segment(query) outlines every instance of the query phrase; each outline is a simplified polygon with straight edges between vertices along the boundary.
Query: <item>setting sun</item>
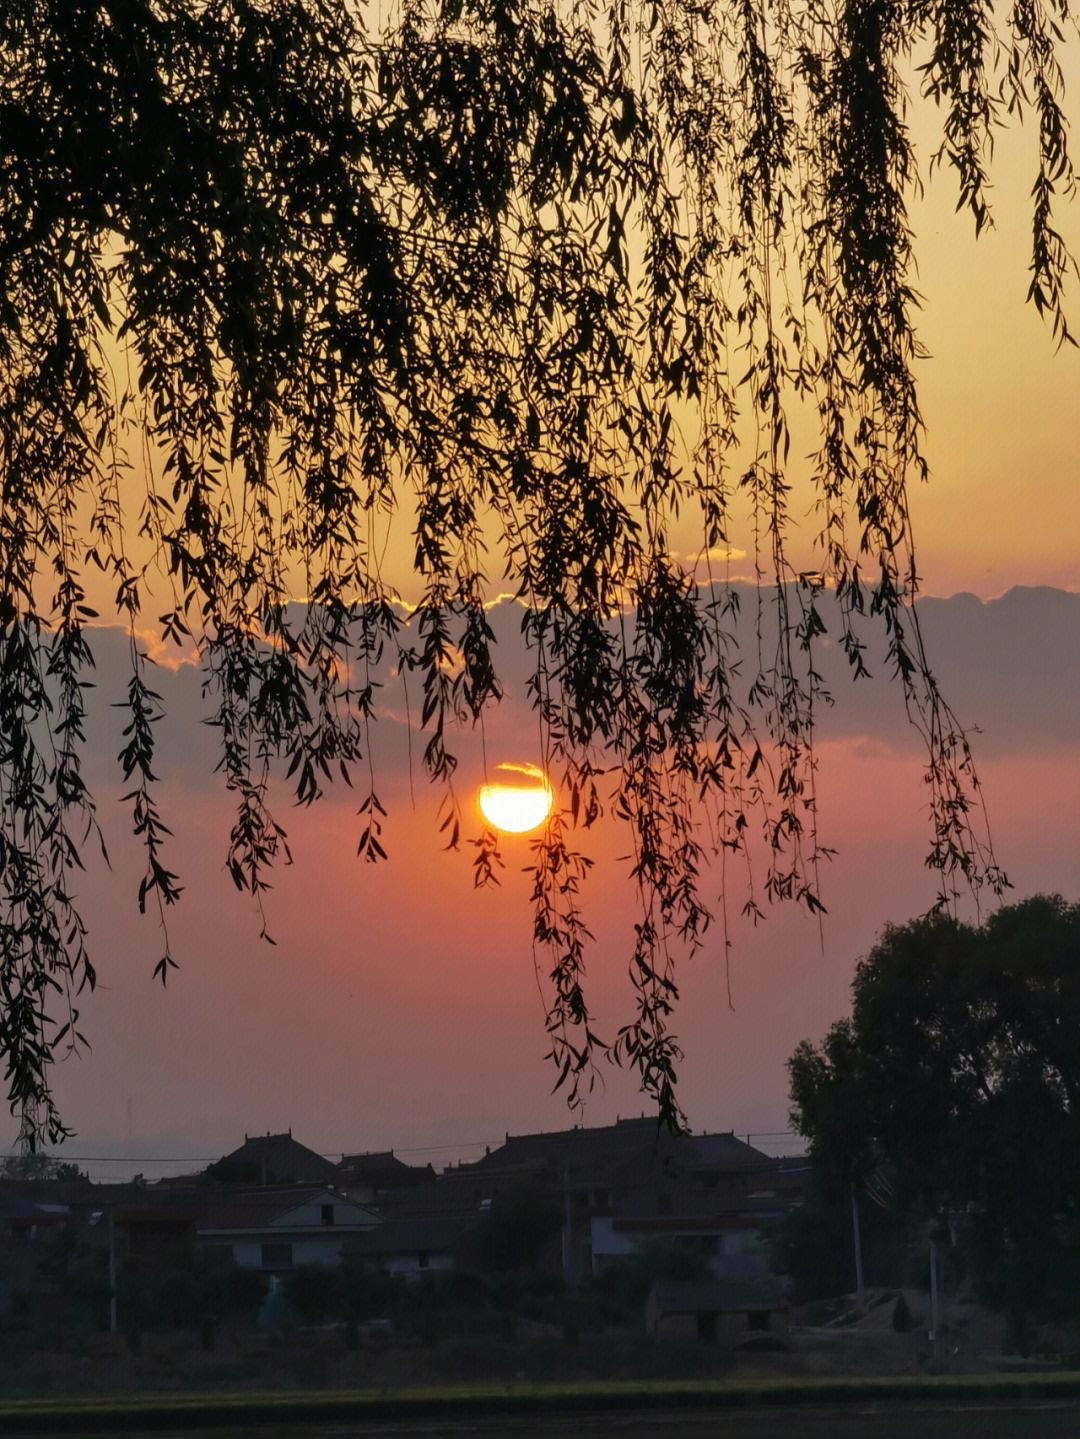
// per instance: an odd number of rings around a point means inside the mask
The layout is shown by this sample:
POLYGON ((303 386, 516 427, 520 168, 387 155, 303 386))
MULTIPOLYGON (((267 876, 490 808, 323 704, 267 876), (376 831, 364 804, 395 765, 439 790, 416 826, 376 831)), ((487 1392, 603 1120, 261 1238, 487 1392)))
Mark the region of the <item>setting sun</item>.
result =
POLYGON ((521 776, 520 783, 492 783, 483 785, 479 790, 478 802, 483 817, 493 828, 505 833, 521 834, 537 828, 547 819, 553 805, 553 794, 544 772, 534 765, 503 763, 495 767, 502 772, 508 772, 521 776))

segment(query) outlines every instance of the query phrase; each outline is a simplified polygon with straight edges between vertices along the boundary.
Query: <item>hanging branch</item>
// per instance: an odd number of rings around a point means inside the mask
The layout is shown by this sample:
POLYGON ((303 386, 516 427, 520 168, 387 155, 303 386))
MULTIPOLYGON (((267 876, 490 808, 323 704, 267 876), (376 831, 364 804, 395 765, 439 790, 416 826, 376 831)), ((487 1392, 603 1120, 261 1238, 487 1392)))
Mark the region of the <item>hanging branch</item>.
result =
MULTIPOLYGON (((0 1031, 11 1101, 45 1138, 63 1132, 49 1093, 49 1060, 77 1034, 71 996, 94 978, 68 882, 95 817, 79 764, 93 623, 79 571, 88 562, 112 576, 124 619, 196 647, 225 783, 238 806, 225 857, 236 884, 259 898, 289 843, 271 803, 275 775, 306 805, 361 770, 360 853, 384 856, 372 744, 384 655, 419 677, 426 772, 442 789, 443 837, 460 842, 454 733, 482 720, 503 693, 487 609, 495 578, 521 602, 544 758, 567 800, 533 855, 535 934, 550 992, 549 1035, 559 1078, 580 1098, 606 1051, 585 999, 587 859, 573 835, 607 812, 627 828, 637 915, 631 973, 636 1013, 611 1046, 676 1123, 674 1014, 679 957, 702 945, 714 897, 702 891, 711 853, 739 858, 746 912, 760 916, 762 894, 820 910, 813 718, 825 695, 814 652, 829 623, 861 675, 869 621, 881 623, 907 708, 926 744, 934 866, 947 905, 959 886, 1004 886, 984 829, 970 748, 931 671, 914 606, 918 588, 906 486, 926 473, 916 381, 920 347, 908 205, 920 182, 907 128, 910 75, 942 116, 936 164, 951 171, 978 233, 990 223, 991 133, 1005 119, 1037 119, 1030 296, 1060 344, 1072 341, 1063 301, 1071 261, 1053 207, 1075 188, 1064 116, 1064 0, 1016 0, 1000 36, 984 0, 612 0, 606 8, 559 0, 408 0, 381 29, 353 0, 7 0, 0 15, 0 1031), (371 536, 374 515, 414 523, 416 612, 403 627, 371 536), (739 494, 755 513, 759 604, 749 652, 725 566, 739 494), (788 561, 789 489, 801 477, 814 483, 820 511, 817 570, 800 578, 788 561), (808 468, 790 456, 789 414, 797 404, 817 412, 820 441, 808 468), (676 517, 701 519, 701 555, 673 558, 669 538, 676 517), (163 577, 172 599, 161 617, 144 612, 147 574, 163 577), (765 878, 754 880, 754 833, 766 839, 765 878)), ((171 906, 181 887, 163 858, 167 827, 152 795, 153 731, 159 710, 136 645, 121 767, 148 862, 139 897, 171 906)), ((499 853, 481 839, 477 863, 493 878, 499 853)))

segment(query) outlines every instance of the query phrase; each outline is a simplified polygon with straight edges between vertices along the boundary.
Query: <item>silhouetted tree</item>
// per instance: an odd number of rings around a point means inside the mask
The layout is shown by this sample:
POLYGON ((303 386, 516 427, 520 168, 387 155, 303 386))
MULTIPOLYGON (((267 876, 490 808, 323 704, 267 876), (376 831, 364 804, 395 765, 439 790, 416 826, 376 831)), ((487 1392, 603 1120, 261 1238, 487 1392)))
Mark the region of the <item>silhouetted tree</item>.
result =
MULTIPOLYGON (((906 481, 923 475, 908 199, 918 181, 905 119, 913 54, 919 89, 944 116, 940 154, 979 230, 987 223, 990 134, 1009 115, 1037 119, 1030 297, 1063 341, 1066 249, 1052 222, 1054 194, 1071 189, 1058 54, 1069 0, 1018 0, 1000 20, 973 0, 657 0, 599 11, 549 0, 408 0, 384 23, 347 0, 7 0, 0 15, 0 781, 0 1039, 14 1108, 30 1106, 32 1134, 61 1135, 47 1074, 57 1047, 79 1043, 75 997, 95 980, 69 878, 97 821, 80 763, 94 615, 83 579, 88 566, 105 573, 132 634, 128 718, 120 764, 146 863, 137 901, 164 914, 181 894, 154 788, 154 734, 162 706, 148 676, 142 629, 197 646, 226 785, 238 805, 226 856, 235 883, 259 897, 288 840, 270 805, 270 775, 279 759, 303 805, 339 774, 361 783, 359 852, 380 859, 382 807, 369 757, 382 657, 418 678, 426 771, 443 788, 445 837, 460 840, 451 731, 499 701, 483 555, 490 547, 522 609, 545 753, 563 802, 534 850, 535 936, 552 955, 549 1033, 559 1076, 576 1098, 601 1050, 582 988, 586 931, 578 893, 588 862, 571 835, 608 806, 631 830, 640 915, 631 967, 637 1011, 612 1048, 674 1117, 674 946, 698 946, 709 917, 696 880, 707 847, 742 851, 760 824, 770 863, 747 903, 790 897, 818 910, 811 751, 824 586, 836 588, 839 638, 856 673, 864 671, 859 616, 880 615, 908 709, 926 740, 935 866, 946 898, 958 878, 1000 884, 992 856, 972 829, 973 778, 966 740, 931 677, 918 631, 906 481), (723 581, 733 497, 750 496, 759 532, 777 639, 751 656, 744 695, 732 646, 737 592, 723 581), (789 405, 816 406, 821 427, 811 467, 820 502, 820 573, 796 575, 786 553, 789 405), (406 629, 380 569, 375 517, 412 519, 417 606, 406 629), (677 509, 698 514, 710 584, 672 557, 668 524, 677 509), (676 441, 690 415, 697 427, 685 456, 676 441)), ((494 835, 477 838, 478 876, 491 879, 500 860, 494 835)), ((156 973, 173 965, 166 934, 156 973)))
POLYGON ((563 1208, 557 1195, 542 1187, 509 1191, 496 1199, 466 1246, 462 1258, 483 1272, 501 1273, 535 1269, 553 1251, 558 1255, 558 1241, 564 1222, 563 1208))
MULTIPOLYGON (((852 1294, 856 1289, 851 1193, 813 1176, 804 1201, 770 1226, 766 1237, 773 1270, 790 1278, 794 1302, 801 1303, 852 1294)), ((904 1215, 865 1201, 860 1210, 860 1234, 865 1284, 871 1287, 889 1287, 905 1282, 910 1234, 904 1215)))
POLYGON ((833 1024, 820 1049, 804 1041, 790 1060, 794 1123, 810 1143, 811 1156, 841 1193, 853 1183, 897 1211, 933 1224, 940 1238, 955 1237, 957 1261, 982 1299, 1009 1314, 1015 1335, 1025 1334, 1034 1319, 1080 1318, 1080 906, 1055 897, 1036 897, 998 911, 977 929, 940 916, 889 929, 855 973, 852 1016, 833 1024))
POLYGON ((37 1150, 4 1157, 0 1162, 0 1177, 7 1179, 26 1180, 54 1179, 64 1181, 78 1180, 84 1177, 77 1164, 60 1160, 53 1155, 37 1150))

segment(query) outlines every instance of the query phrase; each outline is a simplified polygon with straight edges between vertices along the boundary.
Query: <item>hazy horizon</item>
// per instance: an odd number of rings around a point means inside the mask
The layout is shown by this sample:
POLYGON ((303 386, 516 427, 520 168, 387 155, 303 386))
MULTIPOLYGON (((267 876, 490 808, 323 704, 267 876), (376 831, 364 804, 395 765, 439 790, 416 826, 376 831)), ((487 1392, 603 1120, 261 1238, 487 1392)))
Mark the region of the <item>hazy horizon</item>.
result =
MULTIPOLYGON (((188 665, 154 674, 167 709, 159 748, 160 805, 175 834, 168 853, 187 890, 172 918, 172 946, 181 965, 164 992, 150 975, 160 950, 155 924, 135 908, 141 855, 130 833, 116 764, 127 651, 121 631, 102 629, 88 727, 87 775, 97 797, 114 868, 91 856, 79 887, 100 979, 97 993, 83 996, 81 1027, 93 1048, 55 1067, 60 1112, 78 1134, 58 1154, 218 1157, 250 1133, 287 1130, 319 1152, 385 1150, 457 1158, 506 1133, 603 1123, 647 1109, 630 1075, 610 1068, 583 1113, 571 1114, 551 1088, 540 999, 533 968, 524 839, 505 839, 501 889, 473 890, 469 854, 441 851, 432 792, 419 770, 417 736, 409 731, 391 698, 374 737, 379 791, 388 807, 385 866, 358 863, 356 797, 341 786, 310 810, 290 809, 286 787, 277 791, 295 862, 276 872, 266 911, 276 948, 258 942, 259 920, 223 870, 231 809, 214 765, 214 732, 198 722, 205 710, 198 671, 188 665)), ((818 743, 819 829, 838 854, 821 878, 828 913, 821 926, 804 912, 776 907, 756 930, 738 914, 739 880, 731 888, 731 1010, 718 928, 681 975, 682 997, 672 1025, 684 1048, 680 1095, 692 1128, 755 1133, 783 1130, 787 1121, 785 1061, 799 1039, 817 1039, 846 1009, 853 966, 886 923, 908 920, 932 904, 936 884, 922 864, 928 838, 918 738, 905 722, 900 688, 880 675, 881 638, 867 652, 876 678, 851 685, 836 645, 821 650, 821 667, 838 694, 836 706, 822 713, 818 743)), ((1012 589, 999 600, 927 599, 921 606, 929 651, 946 695, 964 724, 979 727, 976 752, 1000 860, 1013 880, 1012 900, 1038 890, 1080 894, 1080 816, 1075 715, 1080 712, 1080 594, 1045 587, 1012 589)), ((596 938, 589 960, 589 991, 601 1033, 609 1037, 630 1014, 628 927, 618 833, 605 821, 585 843, 597 861, 585 893, 585 913, 596 938)), ((522 697, 526 668, 516 608, 506 602, 490 612, 509 693, 484 733, 488 762, 530 760, 536 720, 522 697)), ((460 790, 466 806, 484 771, 480 735, 460 735, 460 790)))

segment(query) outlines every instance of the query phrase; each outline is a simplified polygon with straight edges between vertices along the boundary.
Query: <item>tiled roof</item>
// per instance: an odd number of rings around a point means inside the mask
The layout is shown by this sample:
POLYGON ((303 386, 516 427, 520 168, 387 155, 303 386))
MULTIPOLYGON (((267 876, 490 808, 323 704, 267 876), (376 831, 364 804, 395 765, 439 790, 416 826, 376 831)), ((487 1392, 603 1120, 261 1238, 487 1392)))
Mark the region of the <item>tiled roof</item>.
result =
POLYGON ((659 1313, 678 1314, 737 1312, 786 1308, 788 1303, 787 1290, 784 1281, 775 1276, 763 1276, 755 1279, 736 1279, 721 1281, 660 1280, 655 1283, 650 1295, 650 1303, 659 1313))
POLYGON ((292 1138, 291 1133, 245 1137, 244 1143, 209 1168, 208 1175, 223 1182, 239 1182, 249 1184, 265 1184, 332 1183, 337 1177, 337 1166, 292 1138))
POLYGON ((259 1189, 224 1191, 197 1205, 196 1222, 199 1229, 264 1229, 283 1216, 308 1204, 334 1204, 335 1209, 349 1209, 357 1211, 352 1219, 339 1219, 334 1229, 343 1229, 355 1223, 376 1222, 370 1210, 321 1184, 313 1187, 284 1186, 279 1189, 259 1189))
POLYGON ((611 1158, 631 1150, 663 1148, 671 1136, 659 1130, 655 1119, 618 1121, 615 1125, 587 1129, 582 1128, 523 1135, 507 1135, 504 1144, 468 1168, 481 1170, 542 1162, 559 1167, 585 1159, 611 1158))
POLYGON ((10 1197, 34 1203, 68 1204, 89 1202, 103 1188, 113 1188, 119 1186, 95 1186, 85 1176, 75 1180, 39 1179, 0 1179, 0 1192, 10 1197))
POLYGON ((481 1171, 541 1164, 560 1170, 572 1182, 576 1177, 598 1179, 602 1168, 614 1179, 614 1166, 641 1165, 668 1159, 686 1171, 738 1171, 771 1165, 770 1157, 729 1133, 706 1135, 675 1135, 659 1127, 655 1118, 620 1120, 614 1125, 517 1136, 508 1135, 504 1144, 468 1168, 481 1171))
MULTIPOLYGON (((387 1194, 381 1203, 388 1218, 407 1215, 444 1214, 477 1214, 483 1202, 521 1189, 526 1182, 536 1185, 535 1171, 516 1171, 506 1170, 478 1171, 473 1167, 451 1170, 423 1185, 395 1190, 387 1194)), ((540 1179, 551 1177, 546 1170, 540 1179)))
POLYGON ((198 1186, 186 1191, 172 1189, 144 1192, 117 1210, 121 1219, 127 1214, 143 1221, 158 1214, 163 1219, 193 1222, 199 1231, 219 1230, 226 1231, 266 1228, 289 1212, 310 1204, 334 1203, 335 1208, 357 1210, 356 1219, 341 1219, 333 1228, 346 1228, 353 1223, 375 1222, 376 1216, 369 1210, 324 1185, 259 1187, 243 1189, 226 1186, 198 1186))
POLYGON ((386 1196, 387 1215, 474 1212, 484 1200, 494 1200, 525 1185, 567 1189, 572 1202, 582 1201, 575 1213, 606 1213, 624 1218, 668 1223, 673 1217, 700 1220, 725 1216, 764 1216, 785 1209, 798 1195, 798 1181, 793 1174, 781 1179, 777 1161, 730 1135, 679 1136, 658 1130, 654 1120, 635 1120, 595 1129, 577 1129, 537 1135, 510 1136, 504 1145, 478 1162, 448 1169, 434 1182, 386 1196))
POLYGON ((789 1205, 787 1199, 775 1195, 755 1194, 741 1175, 723 1176, 717 1184, 706 1186, 693 1174, 653 1172, 647 1170, 611 1188, 611 1206, 623 1219, 676 1218, 696 1218, 755 1215, 761 1217, 784 1211, 789 1205))
POLYGON ((480 1223, 482 1217, 479 1213, 469 1214, 442 1214, 412 1215, 389 1219, 375 1228, 349 1241, 346 1252, 359 1255, 380 1256, 425 1252, 450 1253, 464 1237, 480 1223))
POLYGON ((377 1189, 387 1189, 422 1184, 434 1178, 434 1171, 431 1166, 410 1166, 402 1161, 391 1151, 355 1154, 344 1154, 337 1168, 339 1176, 366 1183, 377 1189))

